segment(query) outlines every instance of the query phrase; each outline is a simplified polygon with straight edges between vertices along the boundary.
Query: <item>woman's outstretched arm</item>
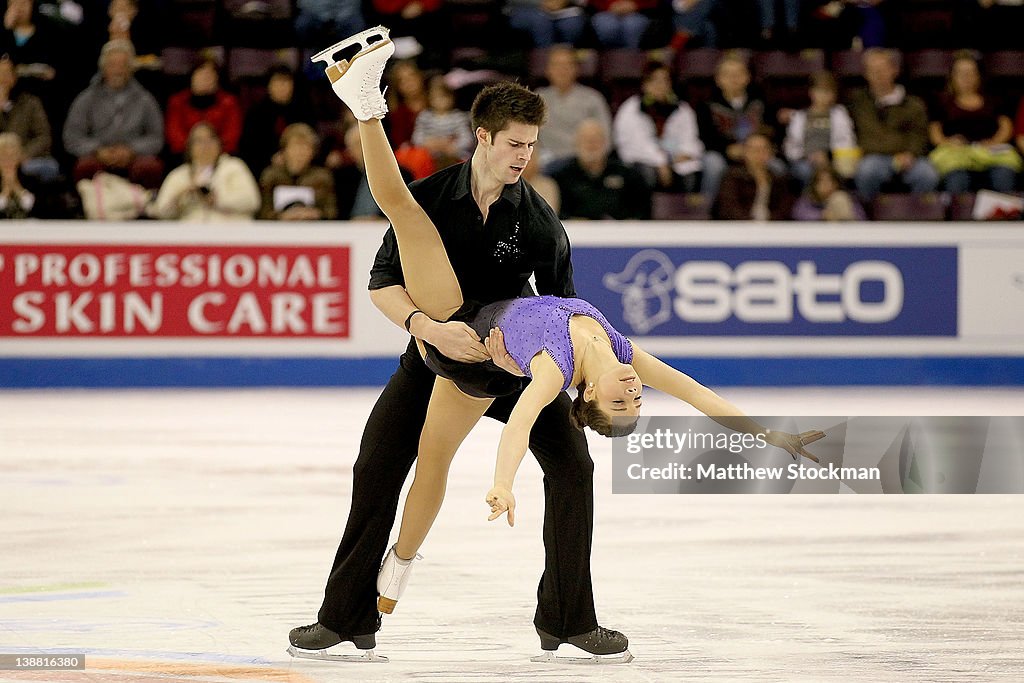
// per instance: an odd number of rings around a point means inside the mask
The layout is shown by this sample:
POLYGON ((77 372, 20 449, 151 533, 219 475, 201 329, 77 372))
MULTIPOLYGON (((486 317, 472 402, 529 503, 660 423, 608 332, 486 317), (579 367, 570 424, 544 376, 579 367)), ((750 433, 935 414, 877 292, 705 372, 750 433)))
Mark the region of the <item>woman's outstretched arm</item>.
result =
POLYGON ((801 455, 817 462, 818 458, 804 450, 803 446, 824 437, 824 433, 815 430, 797 435, 767 429, 746 415, 736 406, 687 375, 673 368, 654 356, 634 345, 633 366, 643 384, 673 396, 688 403, 718 423, 735 431, 764 436, 767 442, 785 450, 795 457, 801 455))
MULTIPOLYGON (((556 398, 562 389, 564 378, 556 363, 545 353, 540 353, 530 362, 532 380, 520 396, 503 430, 499 445, 493 487, 484 499, 491 507, 491 514, 488 519, 494 520, 507 510, 509 526, 514 526, 515 501, 512 491, 515 476, 528 448, 530 433, 541 411, 556 398)), ((565 429, 574 428, 567 423, 565 429)))

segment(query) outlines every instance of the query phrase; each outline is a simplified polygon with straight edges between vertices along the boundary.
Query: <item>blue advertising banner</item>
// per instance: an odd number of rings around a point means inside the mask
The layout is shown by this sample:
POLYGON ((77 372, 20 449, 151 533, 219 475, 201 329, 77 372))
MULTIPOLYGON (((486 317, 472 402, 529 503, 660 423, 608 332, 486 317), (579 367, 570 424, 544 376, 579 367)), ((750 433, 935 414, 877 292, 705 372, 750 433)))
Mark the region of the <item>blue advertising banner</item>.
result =
POLYGON ((914 336, 953 337, 957 336, 958 256, 956 247, 684 247, 578 247, 572 252, 577 293, 592 302, 625 334, 641 336, 914 336))

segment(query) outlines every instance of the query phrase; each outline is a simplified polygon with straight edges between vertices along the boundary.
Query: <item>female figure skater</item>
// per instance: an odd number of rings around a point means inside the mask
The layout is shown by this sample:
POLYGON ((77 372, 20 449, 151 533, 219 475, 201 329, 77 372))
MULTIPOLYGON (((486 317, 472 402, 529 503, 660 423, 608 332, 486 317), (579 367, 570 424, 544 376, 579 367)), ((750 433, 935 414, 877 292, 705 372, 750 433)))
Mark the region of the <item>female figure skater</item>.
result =
MULTIPOLYGON (((526 451, 529 433, 541 410, 562 391, 574 385, 578 393, 571 416, 575 428, 589 427, 606 436, 628 435, 635 427, 645 384, 679 398, 731 429, 764 436, 768 443, 817 461, 803 446, 825 436, 817 430, 796 435, 767 430, 706 387, 640 349, 613 328, 598 310, 584 300, 546 296, 511 299, 480 307, 463 300, 462 291, 435 226, 406 187, 380 119, 388 112, 379 84, 386 62, 394 51, 387 29, 377 26, 338 45, 359 44, 361 49, 349 60, 334 62, 330 50, 313 57, 329 62, 326 71, 336 93, 357 117, 368 182, 373 196, 392 224, 398 244, 406 288, 418 311, 441 322, 455 317, 468 323, 482 337, 490 335, 488 347, 492 354, 507 352, 522 375, 532 378, 513 410, 500 439, 494 486, 487 495, 492 520, 508 511, 508 524, 514 524, 513 477, 526 451)), ((453 363, 418 342, 427 363, 437 374, 420 440, 414 481, 406 502, 398 542, 388 551, 378 577, 378 610, 391 614, 409 579, 409 569, 443 501, 449 465, 458 447, 497 395, 514 390, 476 365, 453 363)), ((476 134, 478 144, 492 144, 490 132, 478 127, 476 134)), ((533 145, 537 133, 535 125, 530 140, 519 143, 533 145)))

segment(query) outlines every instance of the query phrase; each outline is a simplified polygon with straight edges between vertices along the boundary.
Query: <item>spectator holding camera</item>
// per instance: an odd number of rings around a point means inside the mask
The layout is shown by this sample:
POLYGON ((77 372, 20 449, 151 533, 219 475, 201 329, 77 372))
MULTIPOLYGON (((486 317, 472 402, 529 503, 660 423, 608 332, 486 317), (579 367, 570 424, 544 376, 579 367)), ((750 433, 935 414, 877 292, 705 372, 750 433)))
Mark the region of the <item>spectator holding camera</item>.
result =
POLYGON ((162 219, 205 223, 210 222, 251 220, 260 208, 260 193, 254 177, 242 160, 223 153, 220 139, 211 123, 203 121, 195 124, 189 134, 186 146, 186 163, 171 171, 161 186, 153 208, 155 216, 162 219))

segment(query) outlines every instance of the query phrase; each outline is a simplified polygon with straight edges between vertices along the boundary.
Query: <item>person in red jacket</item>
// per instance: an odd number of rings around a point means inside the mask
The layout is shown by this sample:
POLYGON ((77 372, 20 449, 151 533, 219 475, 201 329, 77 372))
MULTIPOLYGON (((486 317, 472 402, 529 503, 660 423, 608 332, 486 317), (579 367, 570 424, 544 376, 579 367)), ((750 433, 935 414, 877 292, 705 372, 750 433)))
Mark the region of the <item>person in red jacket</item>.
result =
POLYGON ((223 153, 236 154, 242 129, 242 112, 237 98, 220 87, 219 64, 211 57, 203 57, 191 73, 190 87, 171 96, 168 101, 165 119, 165 134, 169 152, 180 158, 184 153, 189 133, 196 123, 203 121, 210 123, 216 131, 222 143, 223 153))

